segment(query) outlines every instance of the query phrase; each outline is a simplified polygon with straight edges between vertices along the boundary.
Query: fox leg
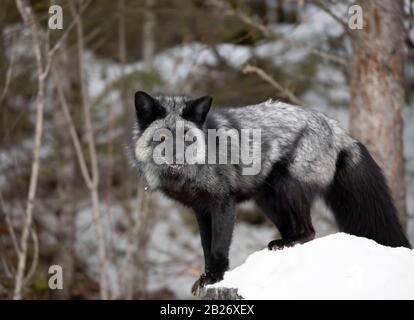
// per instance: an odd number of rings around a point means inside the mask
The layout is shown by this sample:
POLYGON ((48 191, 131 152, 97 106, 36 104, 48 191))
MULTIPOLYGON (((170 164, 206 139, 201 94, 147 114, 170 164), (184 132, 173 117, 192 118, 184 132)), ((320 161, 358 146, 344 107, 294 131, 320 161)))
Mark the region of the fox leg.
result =
POLYGON ((211 209, 210 212, 196 213, 197 218, 200 228, 200 232, 205 260, 205 271, 195 283, 192 288, 193 295, 197 295, 198 290, 205 285, 214 283, 223 279, 224 272, 228 269, 229 263, 228 255, 235 221, 234 203, 230 198, 211 209))
POLYGON ((283 174, 274 178, 271 184, 266 184, 264 188, 255 199, 257 203, 268 217, 276 226, 281 234, 282 238, 269 242, 268 247, 270 250, 279 249, 292 246, 299 243, 303 243, 313 239, 315 234, 311 219, 310 212, 311 205, 313 198, 311 190, 304 186, 298 181, 287 174, 283 174))
POLYGON ((210 260, 211 242, 212 234, 211 219, 212 221, 211 216, 209 212, 203 211, 196 211, 196 217, 199 228, 201 240, 204 256, 205 268, 205 272, 208 272, 210 268, 210 260))

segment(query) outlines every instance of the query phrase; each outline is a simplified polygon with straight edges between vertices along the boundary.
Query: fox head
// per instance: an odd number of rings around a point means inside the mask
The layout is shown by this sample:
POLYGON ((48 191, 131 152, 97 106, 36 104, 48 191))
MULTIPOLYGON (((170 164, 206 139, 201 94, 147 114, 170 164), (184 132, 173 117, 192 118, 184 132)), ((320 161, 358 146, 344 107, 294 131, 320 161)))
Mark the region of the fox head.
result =
POLYGON ((134 98, 136 115, 136 123, 134 135, 134 154, 136 161, 141 164, 147 164, 149 163, 158 165, 160 169, 171 171, 179 170, 189 164, 193 164, 197 163, 205 158, 205 138, 204 125, 213 100, 210 96, 206 96, 195 99, 185 96, 170 96, 154 97, 142 91, 137 91, 134 98))
POLYGON ((185 96, 153 97, 142 91, 135 92, 135 107, 138 125, 140 130, 144 130, 155 121, 164 119, 166 124, 179 120, 191 122, 198 127, 202 127, 212 104, 212 97, 208 96, 204 96, 197 99, 192 99, 185 96))

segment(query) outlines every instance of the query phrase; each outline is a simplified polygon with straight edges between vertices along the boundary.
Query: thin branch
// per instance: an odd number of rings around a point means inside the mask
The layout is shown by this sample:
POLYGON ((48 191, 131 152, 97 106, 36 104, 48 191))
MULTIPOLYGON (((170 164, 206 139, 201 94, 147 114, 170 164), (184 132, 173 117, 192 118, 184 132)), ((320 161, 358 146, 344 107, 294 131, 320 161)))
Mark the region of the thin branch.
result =
POLYGON ((1 190, 0 193, 0 207, 4 214, 6 223, 8 228, 9 233, 13 244, 14 249, 16 253, 16 256, 19 256, 20 250, 18 244, 17 238, 15 232, 14 233, 14 228, 11 221, 8 213, 5 206, 4 201, 1 190))
POLYGON ((319 57, 325 60, 329 61, 345 66, 347 65, 347 60, 341 57, 325 51, 309 46, 301 42, 288 37, 282 33, 280 33, 272 29, 265 25, 255 17, 251 16, 240 10, 232 8, 229 4, 224 1, 220 0, 208 0, 212 5, 221 10, 225 13, 236 17, 246 24, 260 31, 267 37, 272 39, 279 40, 283 41, 289 45, 298 48, 308 49, 310 53, 319 57))
MULTIPOLYGON (((0 106, 4 100, 6 96, 10 85, 13 72, 14 65, 15 59, 15 55, 12 53, 10 57, 10 61, 8 69, 6 75, 5 84, 1 95, 0 96, 0 106)), ((13 40, 12 42, 14 42, 13 40)))
MULTIPOLYGON (((53 46, 49 51, 48 54, 50 60, 52 57, 61 46, 67 37, 70 32, 76 25, 76 19, 73 19, 63 34, 60 38, 53 46)), ((86 2, 85 2, 79 10, 79 15, 82 15, 83 13, 87 8, 90 4, 91 2, 90 0, 86 2)))
MULTIPOLYGON (((48 49, 47 60, 46 65, 43 76, 46 77, 50 69, 52 62, 53 57, 55 53, 59 50, 61 46, 64 42, 70 32, 76 25, 76 19, 73 19, 63 34, 59 39, 53 46, 51 49, 48 49)), ((85 2, 79 10, 79 14, 80 16, 84 12, 91 2, 91 0, 85 2)))
POLYGON ((81 142, 76 130, 73 119, 70 113, 69 107, 64 93, 60 75, 57 71, 57 67, 54 65, 53 75, 61 107, 62 107, 63 114, 67 123, 74 147, 75 151, 84 181, 88 188, 92 188, 92 183, 83 151, 82 150, 81 142))
POLYGON ((134 222, 129 231, 128 242, 124 257, 121 263, 119 275, 120 275, 120 285, 127 288, 125 295, 126 299, 132 299, 132 289, 130 286, 132 283, 132 278, 127 276, 130 275, 130 264, 133 254, 137 249, 137 241, 139 238, 139 234, 142 229, 143 223, 146 219, 148 208, 148 201, 147 197, 144 192, 142 186, 138 188, 137 202, 137 210, 135 212, 134 222))
POLYGON ((80 80, 81 96, 84 119, 86 139, 88 146, 91 170, 91 183, 90 190, 92 205, 93 217, 98 239, 98 252, 100 271, 100 292, 101 298, 105 300, 109 298, 107 286, 106 273, 106 252, 105 237, 103 229, 102 220, 100 209, 99 196, 98 190, 99 178, 98 165, 95 141, 93 132, 90 109, 91 109, 87 94, 86 79, 84 67, 84 39, 82 22, 79 10, 76 10, 74 3, 70 1, 70 7, 73 18, 76 20, 77 42, 78 52, 78 63, 80 80))
POLYGON ((25 24, 31 31, 36 60, 38 79, 37 106, 35 130, 33 156, 29 186, 25 219, 20 241, 20 250, 18 257, 18 262, 13 299, 18 300, 22 299, 22 294, 24 283, 24 276, 26 264, 28 245, 28 239, 33 217, 33 211, 37 188, 40 163, 40 151, 42 140, 43 126, 43 122, 45 86, 45 66, 43 65, 42 46, 39 29, 30 6, 26 0, 16 0, 16 4, 19 12, 22 17, 25 24))
POLYGON ((39 253, 39 244, 37 235, 34 229, 32 227, 31 232, 31 233, 33 244, 33 258, 31 266, 24 280, 24 286, 26 286, 30 281, 36 269, 38 263, 39 253))
POLYGON ((5 259, 5 257, 1 257, 1 263, 2 261, 5 276, 9 278, 13 278, 14 274, 13 270, 10 270, 11 267, 12 269, 12 266, 11 265, 9 269, 9 266, 9 265, 5 259))
POLYGON ((272 77, 262 69, 258 67, 247 64, 243 69, 243 73, 246 74, 252 74, 252 73, 256 74, 263 80, 268 83, 282 94, 282 96, 288 98, 292 103, 303 106, 303 102, 290 90, 284 87, 279 83, 272 77))
POLYGON ((153 67, 153 62, 155 46, 154 37, 154 30, 156 25, 155 16, 152 10, 154 4, 154 0, 145 0, 146 9, 144 12, 143 19, 142 52, 143 62, 146 69, 149 70, 153 67))

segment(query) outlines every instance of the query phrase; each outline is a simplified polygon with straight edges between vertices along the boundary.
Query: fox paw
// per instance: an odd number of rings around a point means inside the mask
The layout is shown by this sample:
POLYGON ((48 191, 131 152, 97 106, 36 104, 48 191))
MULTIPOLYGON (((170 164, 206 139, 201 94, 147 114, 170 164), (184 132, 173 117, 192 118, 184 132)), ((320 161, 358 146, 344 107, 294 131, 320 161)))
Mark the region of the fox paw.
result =
POLYGON ((199 279, 194 283, 192 287, 191 292, 193 296, 199 296, 200 292, 201 289, 207 285, 212 284, 213 284, 222 280, 223 278, 224 273, 219 272, 215 273, 213 273, 208 272, 200 275, 199 279))
POLYGON ((275 240, 273 240, 268 243, 268 249, 271 250, 280 250, 286 247, 292 247, 299 242, 293 240, 277 239, 275 240))
POLYGON ((270 250, 278 250, 282 249, 286 247, 292 247, 296 245, 297 244, 302 244, 314 239, 315 233, 313 232, 309 232, 311 233, 298 237, 296 237, 295 240, 291 239, 277 239, 270 242, 269 241, 268 248, 270 250))

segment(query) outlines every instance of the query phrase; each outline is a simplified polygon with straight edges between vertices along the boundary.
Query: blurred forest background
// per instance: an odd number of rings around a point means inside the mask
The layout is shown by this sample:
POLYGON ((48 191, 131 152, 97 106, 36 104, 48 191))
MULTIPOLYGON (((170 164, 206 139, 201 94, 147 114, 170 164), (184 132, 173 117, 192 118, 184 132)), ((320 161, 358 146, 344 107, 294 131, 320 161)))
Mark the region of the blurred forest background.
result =
MULTIPOLYGON (((125 150, 131 122, 134 118, 133 95, 138 89, 153 92, 213 96, 215 105, 234 106, 258 103, 271 97, 321 111, 336 119, 367 145, 386 173, 404 225, 410 238, 414 243, 414 116, 412 90, 414 85, 413 4, 408 0, 356 1, 364 10, 364 29, 355 31, 349 28, 349 8, 354 1, 314 0, 187 0, 54 1, 40 0, 5 0, 0 2, 0 297, 6 299, 76 299, 189 298, 191 285, 202 271, 203 257, 195 219, 190 211, 157 194, 146 194, 129 162, 125 150), (64 290, 48 290, 49 265, 63 266, 64 290), (58 3, 63 9, 63 30, 48 29, 49 7, 58 3)), ((240 207, 231 252, 232 267, 237 266, 253 251, 261 249, 276 236, 276 230, 250 202, 240 207)), ((336 231, 335 223, 324 205, 318 202, 312 210, 318 237, 336 231)))

